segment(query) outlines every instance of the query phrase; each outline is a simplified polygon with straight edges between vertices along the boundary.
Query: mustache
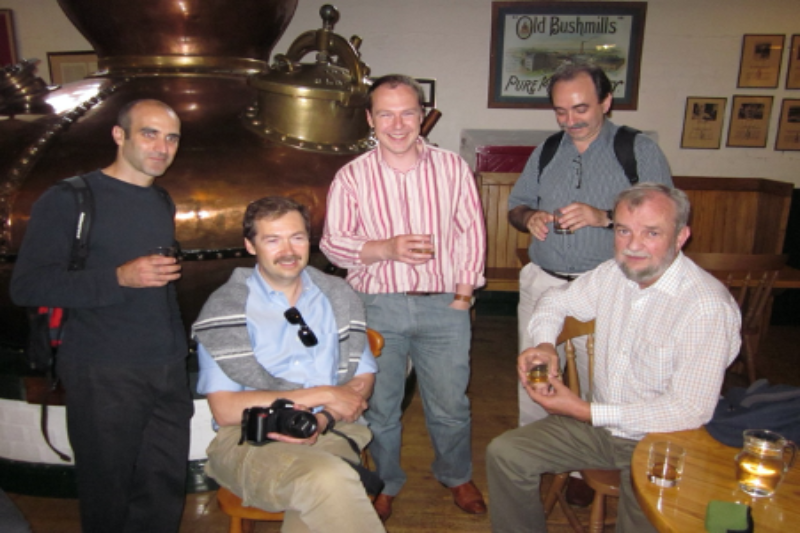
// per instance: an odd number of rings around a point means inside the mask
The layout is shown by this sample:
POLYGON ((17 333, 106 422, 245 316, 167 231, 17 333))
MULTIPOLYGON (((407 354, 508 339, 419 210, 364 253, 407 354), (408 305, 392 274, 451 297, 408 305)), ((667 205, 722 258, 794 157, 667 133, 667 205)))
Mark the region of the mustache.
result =
POLYGON ((295 262, 297 261, 301 261, 302 257, 298 255, 292 254, 290 255, 286 255, 279 257, 274 260, 274 264, 287 263, 295 262))
POLYGON ((574 124, 570 125, 564 124, 559 124, 559 125, 563 130, 578 129, 588 127, 588 123, 584 122, 574 124))
POLYGON ((650 258, 651 256, 649 253, 645 252, 635 252, 628 249, 624 249, 621 254, 628 257, 643 258, 650 258))

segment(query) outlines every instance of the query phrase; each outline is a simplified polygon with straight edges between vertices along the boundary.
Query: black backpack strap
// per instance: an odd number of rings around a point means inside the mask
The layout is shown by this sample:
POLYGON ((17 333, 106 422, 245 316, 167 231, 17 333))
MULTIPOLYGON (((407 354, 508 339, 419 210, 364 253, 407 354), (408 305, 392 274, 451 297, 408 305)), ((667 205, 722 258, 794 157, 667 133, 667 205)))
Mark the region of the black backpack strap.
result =
POLYGON ((78 210, 78 215, 68 270, 82 270, 85 266, 89 248, 89 234, 93 220, 94 212, 94 201, 90 186, 83 176, 77 175, 62 181, 73 191, 78 210))
POLYGON ((614 151, 617 159, 624 171, 631 185, 635 185, 639 181, 638 168, 634 149, 635 137, 642 132, 627 126, 620 126, 615 134, 614 143, 614 151))
POLYGON ((554 157, 559 147, 564 134, 564 130, 552 135, 546 139, 539 157, 538 174, 537 182, 540 182, 541 176, 543 171, 552 160, 554 157))
MULTIPOLYGON (((68 270, 81 270, 85 268, 89 247, 89 234, 94 214, 94 201, 90 186, 83 176, 79 175, 62 180, 63 185, 72 191, 78 208, 78 215, 74 232, 74 237, 70 255, 68 270)), ((52 382, 42 402, 40 417, 40 429, 47 445, 62 461, 70 462, 71 458, 53 445, 50 439, 48 429, 48 407, 52 395, 59 389, 60 381, 55 371, 55 349, 51 361, 51 370, 52 382)), ((62 324, 66 319, 68 309, 63 309, 62 324)))

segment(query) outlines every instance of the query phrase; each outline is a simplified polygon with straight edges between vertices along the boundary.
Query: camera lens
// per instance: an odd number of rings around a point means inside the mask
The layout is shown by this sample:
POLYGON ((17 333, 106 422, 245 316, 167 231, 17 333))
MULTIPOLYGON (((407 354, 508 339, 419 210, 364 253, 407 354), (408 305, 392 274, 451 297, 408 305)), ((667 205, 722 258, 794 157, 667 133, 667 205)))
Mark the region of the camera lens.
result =
POLYGON ((317 428, 317 423, 316 416, 309 412, 293 410, 291 410, 279 411, 274 414, 277 416, 277 432, 289 436, 297 438, 308 438, 316 432, 317 428))

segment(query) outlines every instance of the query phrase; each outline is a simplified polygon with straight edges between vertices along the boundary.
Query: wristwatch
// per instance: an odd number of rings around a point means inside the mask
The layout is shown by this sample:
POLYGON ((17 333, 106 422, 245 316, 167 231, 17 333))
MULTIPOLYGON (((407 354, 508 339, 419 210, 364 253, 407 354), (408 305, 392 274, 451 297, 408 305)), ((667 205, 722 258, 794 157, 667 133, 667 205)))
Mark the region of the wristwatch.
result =
POLYGON ((325 429, 321 434, 324 435, 335 428, 336 422, 334 418, 328 410, 323 410, 319 413, 326 417, 328 422, 325 429))
POLYGON ((461 294, 456 293, 454 296, 454 301, 462 301, 470 303, 470 305, 474 305, 475 300, 475 296, 469 296, 461 294))
POLYGON ((614 224, 613 215, 613 210, 607 210, 606 213, 607 217, 609 221, 608 225, 605 227, 608 229, 613 229, 614 224))

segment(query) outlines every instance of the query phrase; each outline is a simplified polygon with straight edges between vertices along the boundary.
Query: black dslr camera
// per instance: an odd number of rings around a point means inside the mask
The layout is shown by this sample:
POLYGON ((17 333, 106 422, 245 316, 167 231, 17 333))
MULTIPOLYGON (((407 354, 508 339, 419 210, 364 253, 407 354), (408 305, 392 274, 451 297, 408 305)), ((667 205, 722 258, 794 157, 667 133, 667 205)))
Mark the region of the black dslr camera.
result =
POLYGON ((241 425, 242 431, 239 444, 246 442, 258 446, 274 441, 267 437, 267 433, 276 433, 302 439, 309 438, 317 431, 317 420, 315 415, 307 411, 295 410, 294 402, 284 399, 277 399, 270 407, 252 407, 244 410, 241 425))

